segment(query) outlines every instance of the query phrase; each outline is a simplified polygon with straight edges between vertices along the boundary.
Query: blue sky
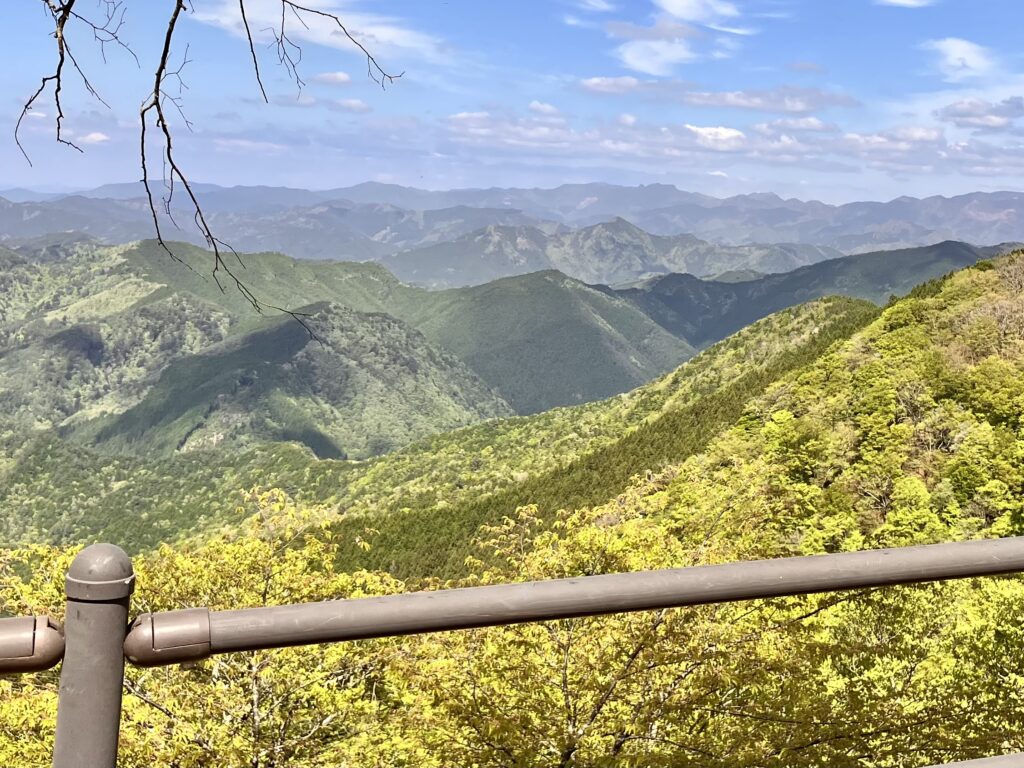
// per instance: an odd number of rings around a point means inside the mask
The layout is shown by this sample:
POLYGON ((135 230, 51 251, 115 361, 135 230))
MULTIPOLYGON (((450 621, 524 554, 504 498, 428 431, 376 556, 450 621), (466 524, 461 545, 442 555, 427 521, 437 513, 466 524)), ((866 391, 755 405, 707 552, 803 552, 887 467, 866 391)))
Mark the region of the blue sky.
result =
MULTIPOLYGON (((324 24, 292 25, 292 37, 303 46, 301 93, 279 68, 265 32, 256 32, 271 105, 261 103, 240 29, 236 0, 196 0, 179 33, 176 61, 188 50, 183 108, 194 129, 176 125, 179 159, 193 179, 224 184, 265 184, 325 188, 376 180, 435 188, 471 186, 543 186, 594 180, 631 184, 661 182, 716 195, 761 191, 830 202, 1024 188, 1024 60, 1018 41, 1024 10, 1020 0, 336 0, 309 0, 308 5, 338 12, 388 69, 406 75, 385 91, 367 79, 361 54, 324 24)), ((102 62, 86 28, 68 28, 73 49, 110 109, 86 95, 71 75, 66 85, 66 130, 86 150, 80 154, 53 143, 53 102, 43 101, 26 122, 23 139, 35 165, 26 164, 11 140, 0 141, 0 187, 77 188, 138 178, 138 106, 146 93, 170 2, 126 0, 125 36, 138 52, 142 67, 113 49, 102 62)), ((18 30, 0 53, 1 135, 11 136, 21 103, 52 65, 53 42, 39 0, 12 0, 4 11, 8 28, 18 30)), ((248 0, 251 27, 261 31, 279 18, 278 0, 248 0)), ((83 12, 93 12, 96 0, 78 0, 83 12)))

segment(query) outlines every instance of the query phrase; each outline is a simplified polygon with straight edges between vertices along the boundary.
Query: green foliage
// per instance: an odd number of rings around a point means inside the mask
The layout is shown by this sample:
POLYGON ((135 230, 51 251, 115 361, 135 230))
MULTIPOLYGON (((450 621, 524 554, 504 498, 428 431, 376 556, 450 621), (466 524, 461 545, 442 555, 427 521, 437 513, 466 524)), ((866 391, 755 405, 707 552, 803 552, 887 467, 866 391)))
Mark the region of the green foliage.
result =
MULTIPOLYGON (((1012 410, 1024 393, 1024 330, 1012 320, 1022 296, 1015 280, 1022 253, 987 270, 968 270, 947 278, 935 292, 894 304, 869 323, 873 310, 852 302, 822 302, 778 315, 698 357, 675 373, 629 396, 543 415, 469 428, 366 463, 315 462, 295 450, 295 464, 277 469, 328 498, 325 504, 296 503, 280 490, 249 495, 234 516, 249 522, 199 543, 161 548, 140 559, 136 608, 220 607, 386 594, 422 586, 381 573, 337 569, 352 545, 386 559, 385 536, 335 526, 339 506, 365 527, 394 518, 410 529, 415 516, 397 511, 422 493, 425 508, 454 510, 485 487, 494 497, 593 456, 634 456, 633 481, 611 490, 598 482, 617 464, 598 460, 594 487, 581 486, 562 511, 535 502, 482 522, 453 587, 1018 534, 1024 531, 1024 433, 1012 410), (464 471, 467 462, 477 476, 438 492, 436 479, 464 471), (742 388, 707 414, 710 402, 738 382, 742 388), (520 455, 527 477, 506 479, 520 455)), ((129 673, 123 765, 314 766, 632 767, 906 768, 1024 750, 1020 658, 1024 653, 1024 579, 1007 577, 638 613, 216 658, 188 668, 129 673)), ((44 766, 52 730, 57 677, 52 672, 0 682, 0 762, 44 766)), ((74 552, 40 546, 0 553, 0 612, 61 614, 59 579, 74 552)), ((421 548, 444 546, 421 529, 421 548)))

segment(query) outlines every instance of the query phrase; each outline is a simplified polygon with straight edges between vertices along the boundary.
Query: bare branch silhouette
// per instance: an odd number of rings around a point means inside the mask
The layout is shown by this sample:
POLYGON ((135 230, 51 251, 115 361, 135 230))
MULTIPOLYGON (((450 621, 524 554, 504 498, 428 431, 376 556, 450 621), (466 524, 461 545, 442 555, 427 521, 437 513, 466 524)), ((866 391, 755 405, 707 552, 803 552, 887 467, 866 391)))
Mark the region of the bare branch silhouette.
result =
MULTIPOLYGON (((193 222, 212 254, 213 261, 210 276, 223 293, 230 286, 239 292, 258 314, 270 310, 285 313, 300 323, 313 340, 318 338, 303 313, 285 309, 263 301, 243 280, 244 261, 234 248, 217 237, 191 180, 177 159, 174 132, 168 113, 175 115, 189 132, 194 128, 184 110, 183 94, 188 89, 182 74, 191 61, 187 44, 178 65, 172 65, 175 37, 183 14, 193 11, 190 0, 174 0, 153 74, 152 87, 140 106, 139 156, 143 185, 157 243, 170 258, 196 271, 171 249, 161 225, 161 214, 178 229, 174 207, 174 194, 180 186, 193 222), (147 154, 154 136, 160 147, 162 194, 154 192, 155 180, 147 154)), ((38 89, 26 100, 15 128, 15 142, 31 165, 31 161, 21 141, 22 122, 52 85, 54 99, 57 141, 81 153, 81 147, 65 136, 63 101, 65 65, 70 62, 88 94, 107 106, 72 53, 67 33, 70 20, 78 22, 91 33, 105 63, 108 45, 125 50, 139 66, 139 58, 122 37, 126 13, 126 0, 97 0, 102 16, 97 21, 84 16, 76 7, 77 0, 40 0, 53 18, 57 55, 54 71, 43 77, 38 89)), ((313 20, 334 25, 366 58, 368 78, 384 88, 405 74, 389 74, 362 42, 353 35, 337 14, 288 0, 280 0, 280 23, 264 31, 269 33, 280 64, 299 89, 305 85, 299 71, 303 48, 289 36, 289 23, 297 23, 308 31, 313 20)), ((265 104, 270 102, 262 76, 256 42, 248 17, 246 0, 239 0, 239 12, 259 91, 265 104)))

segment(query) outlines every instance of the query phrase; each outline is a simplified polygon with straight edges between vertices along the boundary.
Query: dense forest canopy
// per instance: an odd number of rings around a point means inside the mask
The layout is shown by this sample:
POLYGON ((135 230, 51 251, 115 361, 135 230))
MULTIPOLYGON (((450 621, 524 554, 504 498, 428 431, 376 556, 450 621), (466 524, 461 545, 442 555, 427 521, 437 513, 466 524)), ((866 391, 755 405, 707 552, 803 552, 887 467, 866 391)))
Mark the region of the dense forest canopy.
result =
MULTIPOLYGON (((224 657, 183 669, 129 672, 123 765, 379 765, 383 754, 388 765, 715 766, 920 765, 1019 749, 1021 699, 1015 671, 1024 637, 1003 619, 1024 609, 1024 588, 1018 578, 999 578, 567 621, 224 657)), ((865 317, 797 367, 777 369, 706 442, 670 457, 627 438, 720 390, 709 386, 738 360, 759 354, 770 371, 772 332, 782 346, 802 328, 814 336, 828 302, 773 317, 633 395, 572 411, 470 429, 501 450, 476 450, 479 477, 503 478, 525 455, 524 474, 549 445, 558 465, 558 438, 586 428, 582 457, 613 444, 633 453, 634 479, 589 503, 524 503, 482 524, 464 545, 461 569, 447 578, 405 583, 382 570, 337 570, 355 532, 335 524, 338 507, 329 500, 298 502, 281 490, 253 491, 241 501, 234 526, 187 543, 157 548, 137 559, 140 581, 135 605, 143 611, 199 605, 220 607, 390 593, 407 589, 612 572, 1015 534, 1022 530, 1024 363, 1024 254, 1016 254, 925 284, 872 319, 865 317), (611 412, 635 426, 626 439, 610 440, 602 425, 611 412)), ((9 764, 42 765, 53 724, 56 678, 52 672, 3 682, 0 750, 9 764)), ((3 611, 13 613, 61 612, 60 578, 75 549, 37 545, 4 552, 3 611)), ((369 465, 374 495, 383 501, 389 475, 418 455, 413 449, 369 465)), ((359 549, 386 547, 369 526, 360 532, 359 549)))

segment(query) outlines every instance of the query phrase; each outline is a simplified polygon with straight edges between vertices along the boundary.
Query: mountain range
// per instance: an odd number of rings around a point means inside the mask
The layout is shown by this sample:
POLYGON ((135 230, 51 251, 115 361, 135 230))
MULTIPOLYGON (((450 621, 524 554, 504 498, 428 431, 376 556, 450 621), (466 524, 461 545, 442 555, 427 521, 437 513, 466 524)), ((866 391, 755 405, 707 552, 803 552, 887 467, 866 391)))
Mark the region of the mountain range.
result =
MULTIPOLYGON (((455 286, 540 268, 556 268, 587 282, 613 283, 644 279, 658 273, 689 271, 705 277, 737 270, 776 272, 838 255, 928 245, 951 239, 983 245, 1024 240, 1024 194, 1015 192, 974 193, 957 197, 901 198, 886 202, 857 202, 840 205, 781 198, 771 194, 750 194, 720 199, 663 185, 628 187, 606 184, 572 184, 550 189, 473 189, 433 191, 367 182, 356 186, 316 191, 276 187, 220 187, 203 183, 195 186, 217 236, 244 251, 274 250, 305 258, 385 260, 404 278, 435 286, 455 286), (613 241, 621 227, 620 218, 639 228, 624 244, 624 253, 605 268, 600 243, 591 226, 604 223, 608 229, 595 232, 613 241), (589 260, 579 247, 598 247, 589 260)), ((26 190, 9 190, 10 200, 0 190, 0 242, 15 244, 30 238, 77 231, 113 245, 153 236, 152 223, 138 183, 109 185, 71 195, 35 194, 26 190)), ((163 221, 167 235, 200 244, 198 233, 163 221)), ((179 220, 190 221, 190 213, 176 208, 179 220)))
POLYGON ((466 287, 432 291, 402 283, 379 264, 299 260, 272 253, 243 255, 245 284, 268 305, 296 309, 305 325, 288 316, 260 315, 240 292, 220 289, 208 276, 211 254, 192 246, 174 243, 175 262, 154 242, 108 248, 72 239, 62 246, 0 251, 0 411, 10 430, 55 430, 68 439, 109 452, 147 451, 165 454, 217 446, 236 450, 264 441, 296 440, 323 457, 359 459, 388 452, 425 436, 483 420, 600 400, 638 387, 746 325, 783 308, 835 293, 882 303, 920 283, 1004 251, 951 242, 923 248, 838 258, 747 281, 706 281, 687 274, 667 274, 623 288, 586 284, 552 268, 466 287))
POLYGON ((834 249, 810 245, 714 245, 691 235, 653 236, 622 217, 573 230, 562 229, 549 233, 535 227, 493 225, 450 241, 400 252, 380 259, 396 276, 405 281, 434 288, 476 284, 500 277, 544 269, 555 269, 588 283, 620 284, 660 274, 683 272, 704 277, 740 270, 751 270, 762 273, 786 272, 801 266, 843 255, 834 249))

